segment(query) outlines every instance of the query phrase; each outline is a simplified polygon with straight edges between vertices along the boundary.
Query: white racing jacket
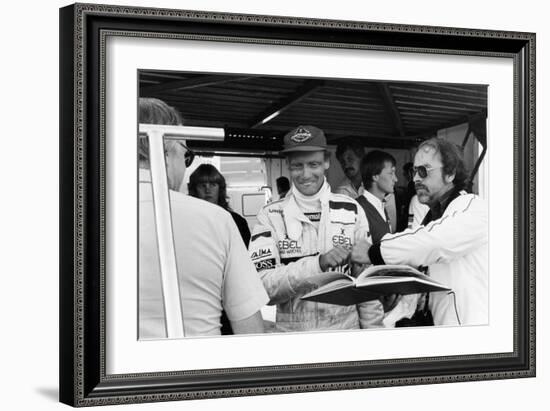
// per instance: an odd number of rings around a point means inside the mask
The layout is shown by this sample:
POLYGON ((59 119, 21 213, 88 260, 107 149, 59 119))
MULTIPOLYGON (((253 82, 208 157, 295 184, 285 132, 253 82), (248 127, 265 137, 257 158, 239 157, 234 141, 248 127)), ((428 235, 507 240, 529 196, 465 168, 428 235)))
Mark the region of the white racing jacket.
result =
POLYGON ((316 286, 307 279, 320 273, 319 255, 328 251, 338 244, 350 249, 357 239, 364 238, 370 239, 368 222, 362 209, 355 201, 344 195, 327 192, 321 199, 321 212, 318 232, 310 221, 299 208, 291 191, 284 199, 266 205, 258 214, 258 224, 253 228, 249 252, 270 298, 270 305, 277 304, 276 325, 278 331, 303 331, 327 329, 353 329, 382 326, 383 310, 381 304, 376 300, 356 306, 341 306, 300 300, 301 296, 312 290, 316 286))
POLYGON ((488 212, 486 202, 477 196, 463 193, 450 202, 442 217, 416 229, 409 229, 399 233, 385 235, 380 242, 378 251, 374 245, 369 253, 374 264, 407 264, 415 267, 428 266, 430 277, 452 289, 451 293, 438 292, 429 294, 429 306, 433 315, 435 325, 473 325, 488 324, 488 212), (383 261, 377 261, 377 256, 381 256, 383 261))

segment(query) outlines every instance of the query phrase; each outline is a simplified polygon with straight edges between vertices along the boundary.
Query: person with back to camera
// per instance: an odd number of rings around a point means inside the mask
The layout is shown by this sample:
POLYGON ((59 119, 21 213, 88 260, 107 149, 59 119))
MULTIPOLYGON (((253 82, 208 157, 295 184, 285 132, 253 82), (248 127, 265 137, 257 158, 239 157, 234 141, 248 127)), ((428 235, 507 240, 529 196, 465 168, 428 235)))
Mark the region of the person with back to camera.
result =
MULTIPOLYGON (((201 164, 191 175, 189 180, 188 187, 189 195, 209 202, 218 205, 229 212, 238 228, 243 241, 247 249, 250 239, 250 232, 247 221, 237 213, 230 209, 227 198, 227 188, 225 179, 221 173, 212 164, 201 164)), ((222 335, 229 335, 233 334, 230 322, 224 309, 221 319, 221 331, 222 335)))
MULTIPOLYGON (((249 258, 244 244, 230 215, 219 207, 176 191, 180 187, 186 170, 193 161, 193 154, 182 140, 166 140, 165 144, 166 168, 169 189, 171 217, 184 331, 185 336, 220 335, 220 320, 222 309, 226 310, 234 332, 238 334, 263 332, 263 322, 260 309, 269 301, 265 291, 249 258)), ((149 146, 147 138, 139 138, 139 295, 139 339, 167 338, 165 311, 161 280, 160 263, 158 252, 149 157, 149 146)), ((182 121, 178 112, 161 100, 150 98, 139 98, 139 120, 141 124, 181 125, 182 121)))
POLYGON ((271 203, 261 209, 258 215, 258 223, 253 229, 249 252, 270 298, 270 304, 277 304, 276 319, 276 331, 298 331, 355 329, 382 326, 383 309, 379 301, 372 301, 358 305, 342 306, 300 300, 302 296, 316 287, 314 277, 324 271, 345 271, 353 244, 360 239, 370 239, 368 223, 363 211, 356 201, 344 195, 332 193, 324 175, 330 165, 326 139, 323 131, 314 126, 299 126, 284 136, 284 153, 292 182, 291 191, 282 199, 271 203))

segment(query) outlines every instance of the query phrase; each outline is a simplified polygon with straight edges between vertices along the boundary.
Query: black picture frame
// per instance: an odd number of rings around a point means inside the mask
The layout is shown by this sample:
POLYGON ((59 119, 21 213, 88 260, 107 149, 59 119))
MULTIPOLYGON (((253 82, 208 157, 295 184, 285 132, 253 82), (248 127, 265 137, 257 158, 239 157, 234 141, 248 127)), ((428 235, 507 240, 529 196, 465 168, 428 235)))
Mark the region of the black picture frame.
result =
POLYGON ((60 400, 68 405, 83 406, 345 389, 528 377, 535 377, 535 33, 529 33, 327 20, 84 4, 76 4, 60 9, 60 361, 60 400), (121 375, 106 375, 105 370, 105 193, 104 76, 104 37, 114 32, 130 34, 138 32, 148 36, 187 35, 221 38, 225 41, 304 45, 393 51, 509 58, 514 62, 514 221, 510 222, 514 227, 514 347, 513 352, 400 360, 382 360, 267 367, 121 375))

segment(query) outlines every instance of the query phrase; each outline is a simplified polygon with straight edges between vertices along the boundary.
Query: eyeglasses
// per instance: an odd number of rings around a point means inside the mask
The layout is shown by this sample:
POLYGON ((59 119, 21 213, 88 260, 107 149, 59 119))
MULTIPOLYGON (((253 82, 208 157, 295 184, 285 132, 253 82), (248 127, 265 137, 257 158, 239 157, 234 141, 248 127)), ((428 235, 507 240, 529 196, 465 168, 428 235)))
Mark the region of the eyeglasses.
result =
POLYGON ((184 159, 186 167, 188 168, 192 164, 195 157, 195 152, 187 148, 187 150, 184 155, 184 159))
POLYGON ((428 173, 433 170, 442 168, 442 166, 436 167, 427 167, 423 165, 416 167, 415 165, 412 169, 412 178, 413 176, 413 179, 417 172, 418 173, 419 177, 423 179, 427 177, 428 173))
POLYGON ((186 146, 186 144, 180 141, 176 142, 181 145, 186 151, 184 155, 185 166, 188 168, 192 164, 196 154, 194 154, 196 153, 186 146))

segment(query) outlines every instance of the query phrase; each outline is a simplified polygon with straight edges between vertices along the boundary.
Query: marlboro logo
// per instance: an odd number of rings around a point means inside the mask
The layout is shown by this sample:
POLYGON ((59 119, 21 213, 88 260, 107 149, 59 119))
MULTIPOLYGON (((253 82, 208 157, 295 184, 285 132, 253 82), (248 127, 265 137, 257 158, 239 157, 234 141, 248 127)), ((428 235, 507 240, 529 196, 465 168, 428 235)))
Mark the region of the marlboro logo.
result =
POLYGON ((312 138, 312 136, 311 132, 306 129, 302 128, 299 128, 294 135, 292 135, 289 139, 296 143, 301 143, 305 142, 311 138, 312 138))

